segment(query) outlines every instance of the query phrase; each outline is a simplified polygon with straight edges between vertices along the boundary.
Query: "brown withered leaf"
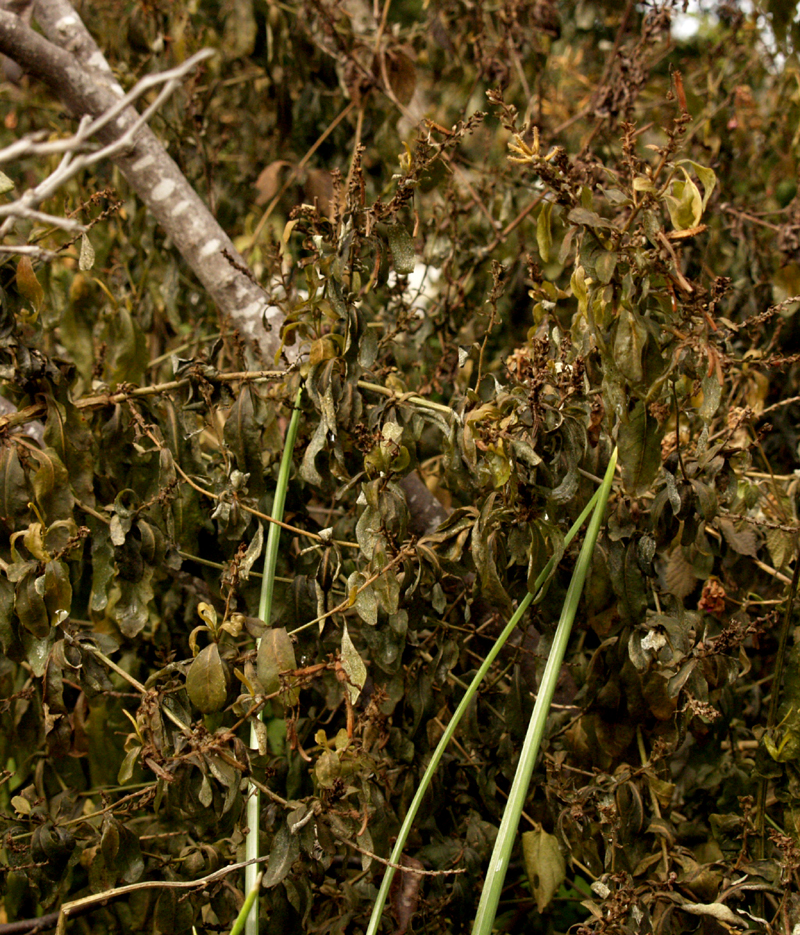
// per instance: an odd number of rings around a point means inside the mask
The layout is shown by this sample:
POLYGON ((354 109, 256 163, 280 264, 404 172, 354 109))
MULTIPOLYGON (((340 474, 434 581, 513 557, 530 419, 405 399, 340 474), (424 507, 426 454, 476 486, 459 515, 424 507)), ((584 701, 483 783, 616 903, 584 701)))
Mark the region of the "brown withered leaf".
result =
POLYGON ((715 578, 710 578, 704 584, 700 601, 698 605, 698 609, 711 614, 720 615, 724 613, 725 607, 726 592, 719 580, 715 578))
POLYGON ((259 193, 256 199, 256 205, 262 206, 270 202, 281 188, 284 169, 291 167, 292 163, 286 160, 276 160, 263 169, 255 183, 255 187, 259 193))
POLYGON ((328 216, 332 214, 334 206, 334 191, 333 178, 330 172, 324 169, 312 168, 307 171, 303 191, 304 200, 312 205, 316 201, 322 214, 328 216))
POLYGON ((731 519, 724 517, 719 517, 717 521, 720 529, 728 545, 739 554, 757 557, 758 543, 755 532, 752 527, 743 525, 738 529, 731 519))
POLYGON ((393 935, 404 935, 417 908, 419 900, 419 892, 422 876, 414 871, 423 869, 423 864, 418 859, 402 855, 400 862, 405 869, 397 873, 392 883, 390 894, 392 904, 398 923, 393 935))
POLYGON ((36 313, 40 312, 44 298, 44 291, 35 274, 30 258, 24 255, 18 262, 16 272, 16 282, 17 288, 24 299, 29 302, 36 313))
POLYGON ((414 63, 405 50, 395 48, 387 50, 383 57, 386 77, 395 96, 401 104, 406 105, 412 100, 416 86, 416 71, 414 63))
POLYGON ((667 561, 665 574, 667 590, 680 600, 689 595, 696 585, 696 580, 693 567, 686 558, 682 547, 678 545, 672 551, 667 561))

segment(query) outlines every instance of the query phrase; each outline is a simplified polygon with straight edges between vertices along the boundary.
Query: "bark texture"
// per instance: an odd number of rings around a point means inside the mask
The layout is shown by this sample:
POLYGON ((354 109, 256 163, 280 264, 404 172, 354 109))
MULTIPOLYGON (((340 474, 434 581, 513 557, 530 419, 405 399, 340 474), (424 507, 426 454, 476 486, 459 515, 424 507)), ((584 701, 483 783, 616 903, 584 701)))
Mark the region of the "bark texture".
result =
MULTIPOLYGON (((131 148, 113 158, 135 193, 142 199, 215 302, 222 314, 229 317, 246 337, 256 339, 267 356, 272 359, 278 348, 282 312, 271 305, 265 290, 248 276, 244 262, 228 237, 152 131, 146 125, 140 129, 131 148)), ((100 116, 125 96, 103 55, 72 6, 65 0, 36 0, 33 14, 44 35, 37 34, 18 14, 0 8, 0 52, 18 64, 25 73, 44 82, 75 118, 100 116)), ((118 138, 137 120, 138 113, 130 106, 98 133, 98 141, 105 146, 118 138)))

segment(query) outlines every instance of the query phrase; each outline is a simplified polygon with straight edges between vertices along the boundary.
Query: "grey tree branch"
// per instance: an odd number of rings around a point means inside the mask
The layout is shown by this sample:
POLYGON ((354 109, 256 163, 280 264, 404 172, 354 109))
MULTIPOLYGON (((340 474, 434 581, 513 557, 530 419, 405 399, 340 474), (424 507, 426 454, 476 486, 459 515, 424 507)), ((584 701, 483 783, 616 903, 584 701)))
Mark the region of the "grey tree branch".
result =
POLYGON ((245 336, 258 340, 263 351, 272 356, 279 346, 279 329, 283 316, 279 309, 271 307, 265 291, 244 272, 246 268, 235 247, 154 134, 131 105, 116 111, 126 98, 109 66, 72 6, 65 0, 36 0, 33 15, 45 34, 40 36, 17 15, 0 8, 0 52, 17 63, 27 73, 45 83, 66 108, 78 119, 87 118, 101 147, 111 147, 111 157, 132 188, 156 218, 224 315, 229 316, 245 336), (271 331, 262 328, 262 314, 269 323, 271 331))
POLYGON ((142 127, 180 83, 181 79, 196 65, 213 54, 212 50, 202 50, 175 69, 142 80, 114 106, 94 120, 87 116, 81 118, 79 129, 72 137, 53 143, 30 138, 19 141, 0 151, 0 165, 23 155, 43 156, 60 151, 65 154, 57 169, 33 189, 27 191, 15 201, 0 206, 0 217, 7 218, 0 227, 0 238, 5 237, 18 218, 26 218, 68 230, 82 230, 84 226, 72 219, 46 214, 34 209, 49 198, 68 181, 88 166, 130 149, 142 127), (149 89, 159 83, 164 83, 163 89, 142 115, 115 141, 100 149, 88 143, 99 131, 149 89), (89 153, 81 152, 89 147, 89 153))

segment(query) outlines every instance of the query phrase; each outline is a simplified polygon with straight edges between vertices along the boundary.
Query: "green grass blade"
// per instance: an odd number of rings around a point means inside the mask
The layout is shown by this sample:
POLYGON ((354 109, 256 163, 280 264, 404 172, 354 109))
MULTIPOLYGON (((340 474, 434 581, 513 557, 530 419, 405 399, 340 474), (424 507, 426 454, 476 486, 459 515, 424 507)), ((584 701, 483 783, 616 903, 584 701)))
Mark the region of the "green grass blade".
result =
MULTIPOLYGON (((402 824, 390 857, 390 863, 399 864, 414 820, 444 752, 459 723, 490 667, 551 572, 556 561, 552 557, 537 578, 532 592, 526 595, 481 665, 448 724, 430 760, 402 824)), ((377 935, 383 910, 386 902, 395 872, 395 868, 387 865, 379 892, 371 914, 367 935, 377 935)), ((565 537, 564 542, 565 546, 571 542, 596 504, 600 493, 599 489, 589 501, 565 537)))
MULTIPOLYGON (((285 438, 284 447, 276 488, 272 512, 273 519, 282 520, 287 490, 292 466, 293 450, 299 428, 302 387, 298 391, 295 404, 285 438)), ((275 574, 281 528, 272 522, 268 532, 259 608, 259 618, 269 624, 274 586, 275 574)), ((246 860, 254 860, 260 856, 259 847, 260 791, 252 788, 247 803, 247 817, 246 860)), ((254 896, 249 913, 246 917, 246 935, 258 935, 258 901, 254 896)), ((258 863, 251 863, 245 869, 245 891, 252 895, 259 874, 258 863)), ((258 746, 255 728, 251 726, 250 748, 258 746)), ((257 714, 261 720, 264 711, 257 714)))
POLYGON ((539 689, 519 762, 493 851, 473 929, 473 935, 491 935, 510 857, 516 840, 518 826, 545 728, 549 711, 592 555, 603 519, 617 460, 616 448, 608 466, 594 511, 564 602, 559 622, 539 689))
POLYGON ((229 935, 241 935, 246 923, 247 917, 257 898, 264 872, 260 872, 256 877, 255 881, 248 893, 229 935))

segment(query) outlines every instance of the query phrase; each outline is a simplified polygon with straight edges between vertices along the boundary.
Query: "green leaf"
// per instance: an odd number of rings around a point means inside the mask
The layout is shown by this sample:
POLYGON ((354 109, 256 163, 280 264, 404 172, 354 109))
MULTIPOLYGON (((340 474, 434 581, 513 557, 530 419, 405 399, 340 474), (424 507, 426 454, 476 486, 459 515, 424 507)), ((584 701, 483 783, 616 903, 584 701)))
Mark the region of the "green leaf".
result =
POLYGON ((568 214, 568 220, 575 224, 578 224, 595 229, 599 228, 604 229, 614 229, 613 223, 594 212, 583 207, 575 207, 568 214))
POLYGON ((656 188, 652 180, 644 176, 636 176, 633 180, 633 189, 636 191, 641 191, 654 194, 656 192, 656 188))
POLYGON ((4 655, 9 656, 16 641, 16 629, 14 621, 14 615, 15 605, 13 584, 4 576, 0 576, 0 650, 4 655))
POLYGON ((50 621, 43 596, 44 577, 38 578, 34 570, 26 574, 17 584, 14 609, 23 627, 38 640, 45 639, 50 633, 50 621), (37 587, 37 580, 41 580, 41 585, 37 587))
MULTIPOLYGON (((294 645, 285 628, 273 628, 265 631, 259 645, 257 659, 257 675, 267 694, 273 694, 281 689, 281 673, 293 672, 297 667, 294 645)), ((284 704, 293 705, 297 703, 299 692, 297 688, 288 688, 280 696, 284 704)))
POLYGON ((118 771, 117 780, 120 785, 127 783, 131 778, 142 749, 140 746, 134 746, 126 755, 118 771))
POLYGON ((357 589, 361 588, 367 579, 365 573, 355 571, 349 576, 347 584, 348 595, 357 612, 364 622, 373 627, 378 624, 378 604, 377 595, 372 585, 357 593, 357 589))
POLYGON ((404 226, 398 224, 389 226, 388 231, 388 239, 394 267, 398 275, 407 275, 414 271, 416 264, 416 255, 412 238, 404 226))
POLYGON ((539 826, 536 830, 524 832, 522 836, 522 847, 527 875, 540 913, 547 907, 565 879, 566 875, 566 863, 561 851, 556 837, 546 832, 539 826))
POLYGON ((83 503, 91 506, 95 503, 93 482, 96 459, 96 444, 84 417, 64 393, 58 400, 49 394, 45 399, 47 406, 47 417, 44 434, 44 443, 57 454, 69 475, 69 486, 83 503))
POLYGON ((676 230, 683 230, 698 226, 702 217, 704 204, 698 188, 685 169, 681 169, 685 176, 685 180, 674 179, 670 187, 670 193, 664 196, 672 223, 676 230))
POLYGON ((341 763, 338 754, 333 750, 328 749, 323 751, 315 764, 315 776, 321 788, 326 789, 331 789, 334 785, 335 781, 341 776, 341 763))
POLYGON ((201 651, 193 661, 187 674, 186 687, 190 700, 203 714, 213 713, 222 709, 226 699, 229 679, 226 666, 220 656, 219 649, 216 643, 211 643, 201 651))
POLYGON ((705 423, 709 423, 719 407, 722 396, 722 386, 718 380, 716 372, 712 371, 711 375, 705 374, 702 379, 701 386, 703 394, 703 398, 698 409, 699 414, 705 423))
POLYGON ((107 344, 114 350, 109 359, 108 374, 107 378, 112 385, 127 381, 138 383, 142 381, 147 362, 145 334, 137 325, 128 309, 119 303, 107 322, 107 344))
POLYGON ((144 863, 139 842, 139 837, 123 825, 119 825, 119 843, 115 861, 117 871, 123 883, 130 884, 137 882, 141 877, 144 870, 144 863))
POLYGON ((585 271, 582 266, 578 266, 574 271, 571 278, 570 283, 573 294, 578 301, 579 309, 580 313, 584 315, 588 312, 588 291, 586 281, 585 271))
POLYGON ((273 839, 272 848, 269 855, 268 868, 264 875, 263 882, 265 888, 273 887, 282 881, 289 873, 294 863, 300 855, 299 835, 293 835, 289 829, 287 823, 283 822, 279 827, 273 839))
POLYGON ((254 496, 260 496, 264 488, 261 436, 260 411, 263 405, 251 387, 246 385, 241 390, 228 415, 224 429, 224 440, 234 454, 237 468, 243 473, 250 475, 249 485, 254 496))
POLYGON ((36 501, 43 515, 48 522, 71 517, 73 499, 70 492, 69 475, 63 463, 54 449, 46 448, 42 450, 32 449, 30 453, 39 464, 32 480, 32 484, 36 501))
POLYGON ((123 577, 119 563, 115 580, 119 593, 119 597, 114 606, 113 611, 114 618, 123 634, 130 639, 138 635, 149 621, 149 605, 153 598, 154 592, 151 583, 155 570, 142 562, 137 568, 136 578, 132 580, 123 577))
POLYGON ((717 179, 714 172, 711 168, 703 166, 691 160, 682 160, 681 165, 686 164, 691 165, 700 180, 704 190, 701 208, 701 215, 705 210, 707 205, 717 183, 717 179))
POLYGON ((649 489, 661 464, 661 439, 663 432, 657 421, 648 411, 643 402, 637 401, 627 421, 620 423, 618 440, 620 466, 626 491, 633 496, 640 496, 649 489))
POLYGON ((473 527, 471 540, 473 560, 480 577, 481 586, 486 596, 495 602, 506 613, 510 615, 512 603, 499 575, 497 565, 497 553, 501 547, 502 538, 498 525, 500 521, 499 510, 494 509, 497 495, 493 493, 484 502, 479 520, 473 527))
POLYGON ((552 239, 551 218, 553 207, 553 202, 547 200, 542 206, 537 219, 536 233, 539 252, 542 262, 546 264, 550 261, 552 245, 552 239))
POLYGON ((643 368, 642 359, 648 336, 647 328, 637 313, 623 306, 620 310, 614 342, 614 362, 620 371, 630 383, 635 385, 641 383, 643 376, 643 368))
POLYGON ((600 252, 595 258, 595 270, 600 281, 605 284, 610 283, 614 275, 619 257, 618 252, 611 250, 600 252))
POLYGON ((27 511, 30 497, 25 476, 15 446, 9 445, 2 448, 0 452, 0 517, 13 526, 13 522, 24 516, 27 511))
POLYGON ((57 560, 47 562, 44 569, 44 585, 43 594, 47 610, 50 617, 51 624, 57 625, 63 622, 71 611, 72 597, 72 588, 68 570, 64 562, 57 560))

